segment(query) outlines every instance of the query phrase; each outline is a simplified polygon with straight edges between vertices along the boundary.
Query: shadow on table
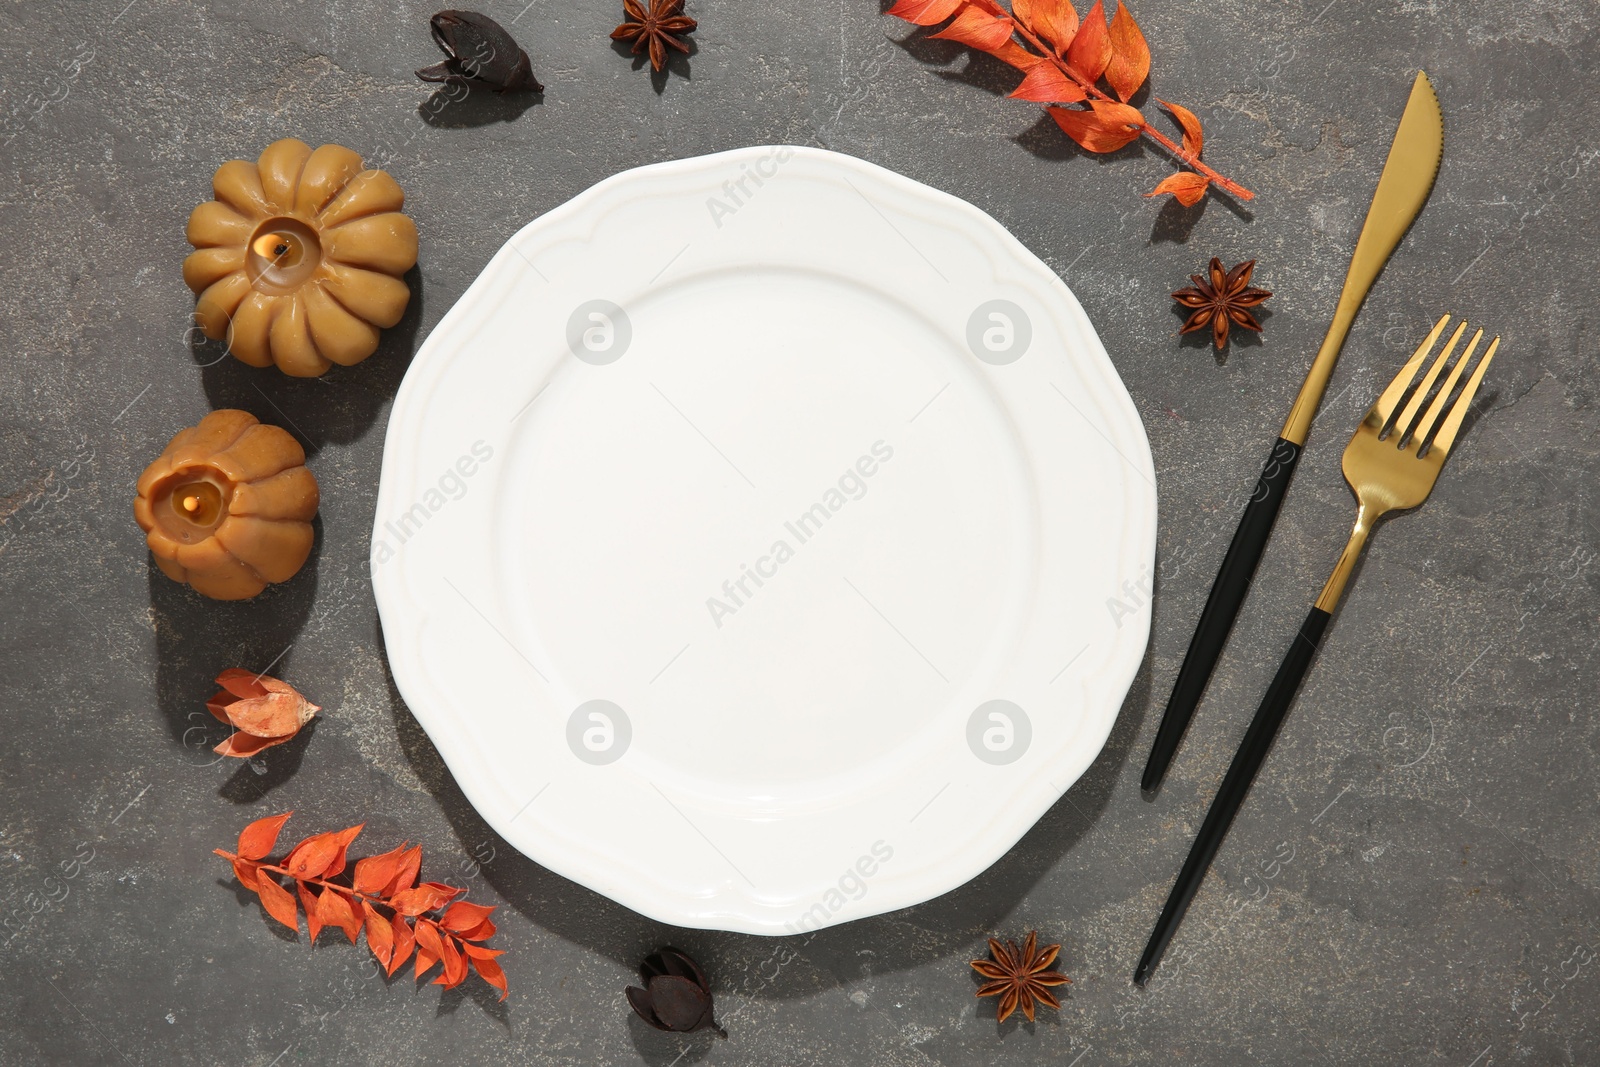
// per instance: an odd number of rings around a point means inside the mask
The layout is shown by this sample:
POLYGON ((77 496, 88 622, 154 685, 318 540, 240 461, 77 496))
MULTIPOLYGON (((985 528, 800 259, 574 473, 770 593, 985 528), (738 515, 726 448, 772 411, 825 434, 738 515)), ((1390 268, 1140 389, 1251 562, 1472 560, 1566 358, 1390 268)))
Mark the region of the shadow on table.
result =
MULTIPOLYGON (((685 53, 671 48, 667 49, 666 66, 660 71, 650 70, 651 87, 657 95, 662 95, 673 74, 686 81, 691 80, 691 59, 698 51, 698 45, 691 35, 679 39, 689 50, 685 53)), ((646 47, 636 52, 631 41, 613 40, 611 49, 617 54, 632 61, 632 69, 638 71, 649 63, 649 51, 646 47)))
MULTIPOLYGON (((1109 153, 1091 152, 1083 148, 1068 136, 1048 114, 1040 113, 1033 125, 1012 138, 1015 143, 1036 158, 1047 161, 1083 160, 1101 167, 1122 163, 1128 160, 1145 158, 1149 154, 1142 140, 1135 140, 1109 153)), ((1129 166, 1129 173, 1139 169, 1129 166)))
MULTIPOLYGON (((315 541, 307 564, 290 581, 271 586, 249 601, 213 601, 162 575, 152 561, 149 565, 149 593, 158 654, 157 700, 174 738, 195 766, 212 766, 226 759, 210 751, 230 732, 205 709, 206 701, 218 690, 213 678, 227 667, 240 667, 284 677, 294 642, 307 622, 316 595, 323 530, 320 516, 313 520, 315 541)), ((353 367, 335 366, 320 378, 293 378, 273 368, 253 368, 231 357, 224 346, 190 331, 191 352, 212 408, 239 408, 292 433, 305 449, 314 472, 316 455, 326 443, 347 443, 363 438, 396 390, 413 357, 424 305, 423 280, 415 267, 404 277, 413 293, 401 321, 382 333, 376 353, 353 367)), ((315 720, 291 740, 248 760, 233 760, 239 767, 218 792, 233 803, 252 804, 294 776, 317 725, 315 720)))
POLYGON ((205 394, 214 409, 235 408, 250 412, 263 422, 280 426, 294 434, 311 458, 327 443, 346 444, 363 438, 396 391, 413 357, 424 306, 424 288, 421 273, 415 266, 403 277, 413 293, 403 316, 395 326, 381 332, 379 346, 372 356, 353 366, 335 366, 318 378, 295 378, 274 368, 254 368, 227 354, 223 344, 198 338, 190 343, 194 360, 200 368, 205 394))
POLYGON ((218 791, 221 796, 239 805, 253 803, 294 776, 314 730, 315 720, 290 740, 247 760, 217 755, 212 749, 232 732, 206 709, 206 702, 219 690, 213 679, 226 668, 237 667, 283 676, 292 654, 290 649, 308 619, 315 598, 322 531, 320 519, 313 522, 317 537, 305 567, 290 581, 270 586, 255 598, 242 601, 214 601, 163 575, 152 560, 147 567, 150 607, 157 648, 156 692, 158 705, 175 742, 182 747, 186 761, 200 768, 227 761, 238 767, 218 791))
POLYGON ((416 109, 422 121, 435 128, 469 128, 513 121, 529 108, 544 104, 544 93, 519 90, 500 93, 481 85, 455 86, 446 85, 437 90, 416 109))
MULTIPOLYGON (((767 1000, 805 997, 859 978, 861 962, 856 951, 865 943, 874 946, 873 973, 904 970, 954 956, 966 959, 1016 909, 1033 887, 1081 843, 1106 808, 1145 716, 1151 687, 1148 658, 1137 675, 1103 751, 1076 784, 999 861, 972 881, 934 900, 899 911, 796 936, 766 937, 680 928, 656 922, 556 874, 525 857, 492 830, 471 805, 403 701, 383 653, 390 708, 406 756, 441 807, 465 853, 486 840, 494 844, 496 859, 480 871, 503 901, 541 929, 610 958, 632 971, 647 953, 667 944, 689 953, 707 969, 718 997, 767 1000)), ((657 1066, 700 1058, 717 1039, 707 1032, 691 1035, 663 1034, 638 1021, 630 1031, 644 1060, 657 1066)), ((718 1011, 736 1008, 739 1000, 723 999, 718 1011)))
POLYGON ((1165 243, 1186 244, 1193 229, 1205 212, 1209 204, 1215 201, 1246 223, 1254 220, 1254 214, 1240 201, 1213 185, 1201 200, 1191 206, 1185 206, 1174 197, 1167 196, 1152 226, 1150 241, 1154 244, 1165 243))

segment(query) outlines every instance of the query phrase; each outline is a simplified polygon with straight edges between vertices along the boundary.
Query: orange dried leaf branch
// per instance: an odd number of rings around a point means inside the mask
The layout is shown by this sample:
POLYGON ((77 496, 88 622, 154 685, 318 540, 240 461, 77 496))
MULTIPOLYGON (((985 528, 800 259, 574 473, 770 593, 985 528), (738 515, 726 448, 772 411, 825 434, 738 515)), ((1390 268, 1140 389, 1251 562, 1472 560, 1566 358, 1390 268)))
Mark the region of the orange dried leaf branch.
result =
POLYGON ((1141 112, 1127 103, 1147 81, 1152 59, 1144 35, 1122 0, 1118 0, 1109 23, 1101 0, 1080 19, 1070 0, 1014 0, 1009 11, 993 0, 900 0, 886 13, 923 27, 945 25, 931 36, 955 41, 992 55, 1025 74, 1012 97, 1044 104, 1055 123, 1085 150, 1098 153, 1112 152, 1143 136, 1158 144, 1188 170, 1179 170, 1145 196, 1172 194, 1186 206, 1198 202, 1213 185, 1242 200, 1252 200, 1255 193, 1216 171, 1200 158, 1203 140, 1199 119, 1185 108, 1158 99, 1184 132, 1181 144, 1147 122, 1141 112))
POLYGON ((456 899, 466 890, 434 882, 416 883, 421 861, 421 847, 402 845, 388 853, 358 860, 346 875, 346 851, 365 824, 311 836, 295 845, 276 864, 268 859, 289 813, 253 821, 240 835, 237 854, 217 848, 214 853, 229 861, 241 885, 257 894, 269 916, 297 931, 300 912, 304 910, 311 943, 325 927, 339 928, 353 945, 365 930, 368 947, 390 976, 411 957, 418 980, 436 964, 444 965, 435 982, 451 989, 465 981, 470 968, 507 998, 507 977, 494 958, 503 953, 483 945, 496 931, 491 907, 456 899), (283 877, 292 881, 293 893, 280 882, 283 877), (349 885, 333 879, 347 877, 349 885))

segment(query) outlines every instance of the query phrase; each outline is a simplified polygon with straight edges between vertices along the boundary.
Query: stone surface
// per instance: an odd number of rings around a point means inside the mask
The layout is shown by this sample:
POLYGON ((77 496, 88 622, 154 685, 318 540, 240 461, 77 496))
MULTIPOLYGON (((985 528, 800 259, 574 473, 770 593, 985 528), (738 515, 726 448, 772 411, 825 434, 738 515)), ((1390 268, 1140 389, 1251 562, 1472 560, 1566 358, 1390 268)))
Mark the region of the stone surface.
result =
POLYGON ((514 0, 485 9, 517 32, 548 90, 543 99, 435 98, 410 72, 437 59, 417 3, 93 0, 0 9, 0 300, 0 586, 0 920, 0 1062, 7 1064, 891 1064, 1558 1064, 1599 1062, 1600 726, 1596 726, 1595 309, 1600 257, 1595 211, 1596 8, 1583 0, 1480 6, 1404 0, 1359 4, 1145 4, 1137 11, 1155 52, 1155 89, 1203 116, 1211 162, 1261 193, 1252 204, 1179 209, 1137 196, 1169 171, 1150 150, 1084 158, 1032 105, 1006 101, 1007 72, 882 17, 875 3, 747 4, 692 0, 698 52, 655 79, 605 41, 621 7, 514 0), (921 907, 786 942, 664 929, 520 858, 479 821, 389 682, 365 566, 387 406, 415 348, 504 240, 528 221, 620 168, 752 143, 788 141, 854 153, 970 200, 996 217, 1063 276, 1085 304, 1145 419, 1162 489, 1152 647, 1102 758, 1006 858, 971 884, 921 907), (411 311, 368 364, 307 383, 253 371, 190 339, 182 225, 217 165, 287 135, 351 145, 397 174, 423 237, 411 311), (1163 967, 1146 991, 1128 984, 1139 949, 1254 704, 1344 536, 1351 512, 1338 452, 1360 409, 1437 314, 1480 317, 1506 340, 1477 416, 1428 505, 1382 530, 1264 773, 1163 967), (476 980, 456 991, 365 978, 364 951, 330 941, 313 951, 271 926, 211 853, 253 816, 292 808, 304 832, 365 817, 371 842, 421 841, 430 873, 499 905, 513 998, 499 1005, 476 980), (1433 74, 1447 119, 1445 161, 1430 203, 1378 283, 1354 329, 1242 620, 1164 791, 1142 799, 1137 774, 1237 510, 1319 341, 1412 71, 1433 74), (248 604, 206 604, 154 572, 129 513, 133 478, 170 435, 216 406, 240 406, 302 435, 325 493, 316 553, 305 574, 248 604), (214 762, 207 679, 231 664, 274 668, 328 707, 311 734, 249 766, 214 762), (1257 282, 1276 291, 1262 341, 1243 340, 1222 360, 1177 333, 1168 293, 1212 256, 1260 259, 1257 282), (966 965, 991 931, 1018 936, 1032 926, 1064 942, 1069 999, 1034 1025, 995 1022, 966 965), (664 941, 689 949, 712 974, 730 1041, 657 1035, 627 1014, 621 992, 641 955, 664 941))

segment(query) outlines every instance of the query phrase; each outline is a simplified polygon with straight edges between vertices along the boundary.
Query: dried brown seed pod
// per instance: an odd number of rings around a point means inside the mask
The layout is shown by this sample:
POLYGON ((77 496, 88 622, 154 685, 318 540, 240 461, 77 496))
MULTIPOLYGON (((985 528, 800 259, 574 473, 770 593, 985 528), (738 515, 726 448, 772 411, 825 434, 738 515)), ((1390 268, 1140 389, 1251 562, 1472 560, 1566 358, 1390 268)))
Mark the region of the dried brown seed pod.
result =
POLYGON ((696 962, 684 953, 671 947, 662 947, 641 962, 640 972, 646 988, 628 987, 625 994, 635 1012, 654 1028, 668 1032, 687 1033, 709 1028, 725 1040, 727 1032, 715 1022, 713 1000, 706 977, 696 962))
POLYGON ((442 62, 416 71, 418 78, 429 82, 476 83, 492 88, 501 93, 525 89, 539 94, 544 88, 533 75, 529 58, 510 33, 490 17, 476 12, 460 10, 444 10, 434 15, 430 23, 432 37, 447 58, 442 62))

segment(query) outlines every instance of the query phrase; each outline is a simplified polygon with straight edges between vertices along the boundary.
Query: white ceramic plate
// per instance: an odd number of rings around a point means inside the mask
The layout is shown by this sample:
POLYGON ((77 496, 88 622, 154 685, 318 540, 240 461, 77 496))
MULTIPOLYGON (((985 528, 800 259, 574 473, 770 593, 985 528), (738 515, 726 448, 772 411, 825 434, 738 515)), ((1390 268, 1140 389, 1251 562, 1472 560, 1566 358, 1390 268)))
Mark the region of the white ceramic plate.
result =
POLYGON ((371 565, 388 653, 399 689, 480 814, 513 845, 547 867, 664 923, 763 934, 804 931, 921 902, 966 882, 998 859, 1081 774, 1101 749, 1145 650, 1157 510, 1151 458, 1140 420, 1080 305, 1060 280, 992 219, 960 200, 853 157, 808 148, 758 147, 639 168, 608 179, 527 226, 504 247, 427 340, 399 390, 387 434, 371 565))

